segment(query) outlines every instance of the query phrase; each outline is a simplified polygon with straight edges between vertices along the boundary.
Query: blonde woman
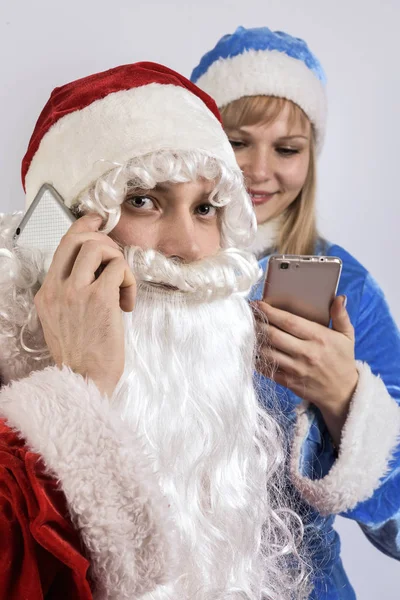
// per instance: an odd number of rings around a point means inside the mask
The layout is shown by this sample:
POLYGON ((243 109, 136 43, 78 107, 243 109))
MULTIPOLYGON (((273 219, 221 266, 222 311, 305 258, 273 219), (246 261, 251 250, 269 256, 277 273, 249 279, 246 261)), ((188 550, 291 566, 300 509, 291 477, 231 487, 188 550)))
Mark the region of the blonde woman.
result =
MULTIPOLYGON (((400 336, 381 290, 363 266, 344 249, 325 240, 317 230, 315 214, 316 157, 323 144, 326 122, 325 76, 322 67, 305 42, 282 32, 272 32, 266 27, 251 29, 240 27, 233 34, 224 36, 193 71, 191 80, 214 97, 222 113, 223 123, 245 177, 258 222, 258 236, 252 248, 264 270, 272 253, 333 255, 342 258, 343 269, 338 296, 331 308, 332 328, 326 328, 258 302, 256 306, 260 343, 258 351, 261 391, 268 388, 268 377, 274 378, 280 411, 286 418, 288 440, 292 439, 291 480, 303 513, 315 571, 313 600, 352 600, 355 595, 341 563, 339 538, 333 527, 334 516, 339 513, 358 522, 371 542, 387 554, 400 560, 400 451, 399 447, 400 353, 400 336)), ((260 301, 262 289, 260 284, 253 299, 260 301)))

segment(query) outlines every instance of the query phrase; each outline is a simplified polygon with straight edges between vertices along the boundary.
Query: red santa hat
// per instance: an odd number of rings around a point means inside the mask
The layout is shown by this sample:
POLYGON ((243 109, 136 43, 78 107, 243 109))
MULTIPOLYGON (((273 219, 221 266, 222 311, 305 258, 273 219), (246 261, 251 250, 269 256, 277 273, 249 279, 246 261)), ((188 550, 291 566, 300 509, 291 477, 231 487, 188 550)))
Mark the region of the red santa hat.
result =
POLYGON ((134 157, 165 149, 177 151, 199 150, 221 161, 232 170, 238 170, 232 149, 223 131, 217 106, 211 98, 183 76, 163 66, 148 61, 122 66, 69 83, 53 91, 37 122, 22 164, 22 180, 26 194, 28 207, 43 183, 51 183, 62 196, 67 206, 71 205, 78 194, 111 168, 112 163, 123 164, 134 157))

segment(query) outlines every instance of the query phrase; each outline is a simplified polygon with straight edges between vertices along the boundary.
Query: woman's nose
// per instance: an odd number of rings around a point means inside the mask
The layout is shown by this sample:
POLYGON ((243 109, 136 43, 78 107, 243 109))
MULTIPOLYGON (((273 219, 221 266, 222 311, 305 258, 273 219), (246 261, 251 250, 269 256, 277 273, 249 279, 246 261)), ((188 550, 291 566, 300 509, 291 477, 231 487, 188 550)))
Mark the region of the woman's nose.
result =
POLYGON ((270 180, 273 176, 272 161, 269 150, 265 148, 259 147, 249 153, 247 162, 243 169, 244 174, 251 184, 261 184, 270 180))

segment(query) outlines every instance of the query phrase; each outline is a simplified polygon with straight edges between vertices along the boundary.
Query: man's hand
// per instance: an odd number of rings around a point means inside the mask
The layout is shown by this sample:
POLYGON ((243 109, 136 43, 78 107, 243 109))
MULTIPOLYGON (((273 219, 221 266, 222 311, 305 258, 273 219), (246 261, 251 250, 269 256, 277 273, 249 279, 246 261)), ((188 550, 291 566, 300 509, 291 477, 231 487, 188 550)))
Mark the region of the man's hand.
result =
POLYGON ((253 303, 259 343, 257 369, 261 373, 293 391, 298 396, 316 405, 320 410, 335 442, 339 444, 341 431, 347 416, 350 402, 358 381, 358 372, 356 366, 354 351, 354 331, 344 304, 344 297, 337 297, 332 305, 331 312, 333 329, 331 329, 281 310, 274 308, 263 302, 253 303), (271 369, 272 365, 276 367, 275 373, 271 369))
POLYGON ((124 350, 124 331, 121 309, 126 312, 133 310, 136 294, 136 284, 135 279, 118 245, 108 236, 97 231, 103 222, 100 216, 91 214, 78 219, 63 238, 56 252, 48 273, 41 288, 35 297, 35 304, 43 329, 46 342, 55 362, 58 366, 67 365, 75 372, 91 378, 96 384, 101 392, 111 396, 123 372, 125 359, 124 350), (96 280, 96 273, 101 265, 103 270, 96 280))

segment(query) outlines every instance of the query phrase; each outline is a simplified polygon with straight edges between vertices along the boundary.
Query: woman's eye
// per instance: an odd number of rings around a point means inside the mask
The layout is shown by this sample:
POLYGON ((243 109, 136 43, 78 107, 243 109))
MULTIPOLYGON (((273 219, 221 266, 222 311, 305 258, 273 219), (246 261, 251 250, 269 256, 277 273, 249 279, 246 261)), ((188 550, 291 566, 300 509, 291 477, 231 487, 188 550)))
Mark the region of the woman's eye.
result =
POLYGON ((154 203, 152 199, 146 196, 131 196, 126 199, 126 202, 132 206, 133 207, 139 209, 150 210, 154 207, 154 203))
POLYGON ((235 140, 229 139, 229 141, 233 149, 240 149, 244 147, 245 146, 244 142, 239 141, 235 140))
POLYGON ((276 150, 280 155, 285 156, 292 156, 299 153, 299 150, 294 148, 284 147, 280 147, 276 148, 276 150))
POLYGON ((210 204, 203 204, 199 206, 198 206, 196 210, 197 212, 200 216, 209 217, 214 217, 217 213, 217 208, 214 206, 210 204))

